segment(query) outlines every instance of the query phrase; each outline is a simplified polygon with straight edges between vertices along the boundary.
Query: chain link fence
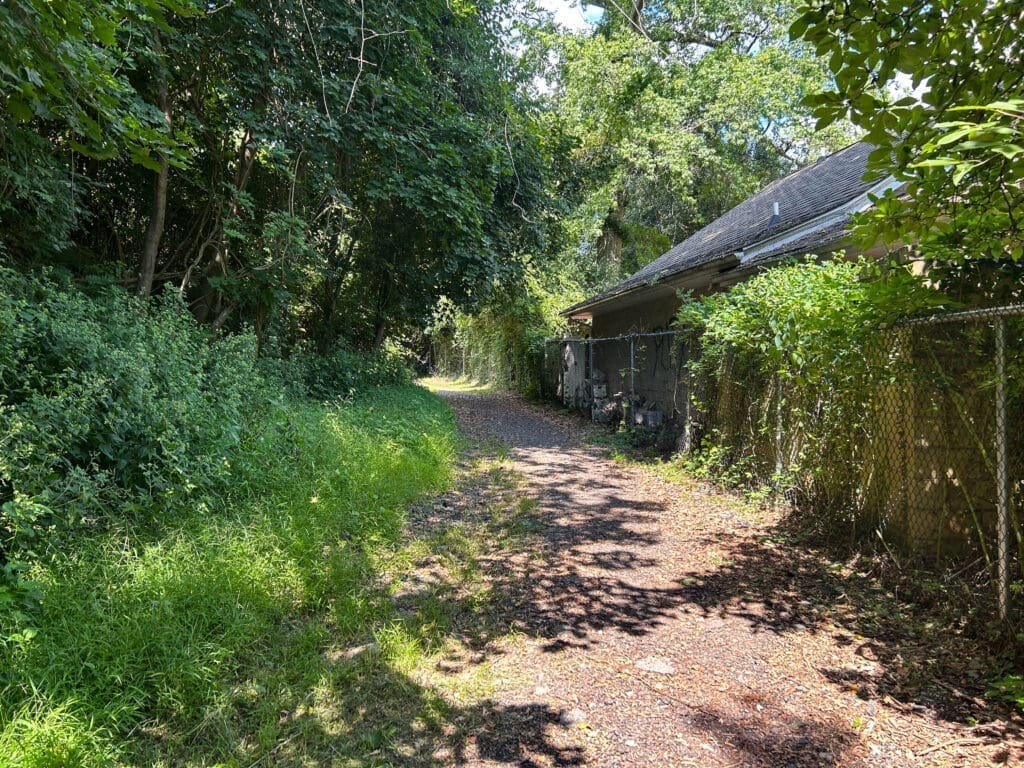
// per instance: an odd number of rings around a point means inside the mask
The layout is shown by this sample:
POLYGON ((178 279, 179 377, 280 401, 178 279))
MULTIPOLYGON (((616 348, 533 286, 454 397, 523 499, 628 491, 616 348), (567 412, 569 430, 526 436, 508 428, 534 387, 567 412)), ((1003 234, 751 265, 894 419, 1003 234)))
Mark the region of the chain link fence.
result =
POLYGON ((685 385, 686 335, 676 331, 607 337, 548 340, 545 345, 542 378, 545 397, 576 409, 588 411, 596 422, 619 422, 624 418, 631 424, 653 428, 676 424, 680 406, 685 409, 687 402, 685 385))
POLYGON ((442 375, 466 378, 516 390, 530 396, 550 399, 552 394, 544 389, 549 373, 543 368, 547 363, 547 354, 517 337, 498 339, 479 339, 474 343, 459 338, 451 332, 442 332, 430 336, 429 357, 426 362, 427 369, 442 375))
POLYGON ((542 377, 546 396, 590 413, 593 419, 662 431, 673 446, 711 476, 738 486, 773 489, 832 536, 879 540, 894 556, 926 563, 970 581, 985 612, 1017 622, 1024 583, 1024 532, 1019 515, 1024 499, 1024 305, 919 318, 879 331, 874 342, 855 356, 857 364, 830 372, 827 378, 807 383, 795 366, 771 364, 748 349, 730 348, 705 355, 698 336, 681 330, 601 339, 564 339, 546 343, 542 377))

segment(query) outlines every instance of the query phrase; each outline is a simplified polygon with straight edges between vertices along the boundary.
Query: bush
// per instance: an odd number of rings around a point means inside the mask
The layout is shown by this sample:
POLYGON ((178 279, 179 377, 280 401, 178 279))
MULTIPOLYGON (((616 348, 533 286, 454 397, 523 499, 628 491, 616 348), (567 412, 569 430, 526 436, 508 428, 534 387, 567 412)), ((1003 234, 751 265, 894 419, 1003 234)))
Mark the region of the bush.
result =
POLYGON ((268 393, 255 370, 252 339, 241 335, 210 344, 180 303, 168 297, 146 307, 112 286, 96 286, 90 295, 50 276, 25 278, 5 269, 0 274, 0 382, 0 494, 0 545, 7 555, 38 549, 36 543, 45 533, 51 545, 66 531, 106 524, 115 519, 139 521, 196 492, 213 490, 223 482, 231 455, 268 393))
POLYGON ((359 391, 367 388, 411 383, 413 376, 412 370, 398 354, 390 350, 367 352, 353 350, 340 344, 327 354, 299 352, 287 360, 266 362, 274 370, 273 376, 295 395, 320 400, 347 399, 353 397, 359 391))
MULTIPOLYGON (((173 293, 143 304, 112 284, 94 284, 82 290, 53 273, 30 277, 0 268, 0 559, 0 563, 40 557, 79 530, 103 528, 115 523, 146 524, 163 520, 187 501, 223 491, 233 460, 271 402, 290 395, 326 399, 351 396, 361 388, 410 381, 411 373, 396 355, 366 354, 339 347, 330 355, 297 354, 291 361, 256 361, 254 337, 243 333, 211 342, 173 293)), ((7 585, 13 585, 16 568, 8 567, 7 585)))
POLYGON ((323 645, 360 643, 397 610, 389 595, 380 591, 386 555, 399 538, 405 509, 424 493, 441 491, 449 481, 455 438, 453 417, 442 401, 419 387, 373 389, 351 403, 323 405, 309 401, 272 405, 240 449, 231 469, 231 481, 217 504, 181 507, 175 526, 127 541, 116 530, 80 536, 74 547, 31 569, 39 594, 35 636, 8 642, 0 659, 0 765, 47 766, 250 764, 257 737, 281 727, 280 715, 323 689, 324 675, 338 672, 322 657, 323 645))
POLYGON ((722 293, 684 302, 676 319, 699 339, 700 354, 690 358, 691 390, 704 432, 699 452, 688 460, 704 474, 729 478, 730 483, 754 488, 769 485, 816 509, 836 511, 854 491, 857 459, 870 439, 866 431, 870 397, 885 366, 873 365, 872 350, 878 348, 893 320, 951 302, 902 267, 839 260, 794 264, 773 269, 722 293))
MULTIPOLYGON (((380 602, 371 553, 398 540, 405 507, 425 492, 440 490, 448 481, 454 447, 454 420, 442 401, 419 388, 383 386, 411 380, 411 371, 394 353, 363 354, 343 347, 324 357, 299 352, 289 360, 257 359, 250 334, 211 341, 173 294, 142 303, 108 282, 77 287, 56 273, 28 276, 0 268, 0 732, 0 765, 45 766, 134 764, 145 723, 180 739, 146 743, 156 751, 192 750, 206 761, 213 752, 225 760, 243 749, 231 733, 239 721, 260 720, 236 694, 249 678, 282 671, 313 687, 323 665, 318 649, 296 650, 295 626, 318 638, 329 624, 339 642, 361 638, 391 601, 380 602)), ((277 724, 281 705, 293 706, 287 686, 267 716, 277 724)))

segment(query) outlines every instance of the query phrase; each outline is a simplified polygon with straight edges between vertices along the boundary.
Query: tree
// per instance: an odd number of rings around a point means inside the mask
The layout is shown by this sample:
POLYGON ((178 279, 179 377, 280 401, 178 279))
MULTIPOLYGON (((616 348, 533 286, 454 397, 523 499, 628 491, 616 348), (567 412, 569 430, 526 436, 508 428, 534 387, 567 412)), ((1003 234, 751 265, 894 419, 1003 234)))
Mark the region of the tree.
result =
POLYGON ((159 110, 139 98, 130 80, 139 49, 124 44, 136 30, 164 27, 173 15, 191 13, 189 0, 68 0, 58 3, 35 0, 12 0, 0 6, 0 234, 0 253, 11 255, 50 255, 71 245, 71 230, 86 212, 81 206, 90 181, 79 174, 86 163, 122 156, 137 164, 159 168, 158 156, 176 158, 176 145, 159 110))
POLYGON ((792 43, 786 33, 793 12, 786 3, 767 6, 745 0, 646 3, 641 0, 606 0, 604 19, 591 34, 562 34, 551 41, 560 63, 552 107, 567 131, 578 138, 575 152, 577 184, 588 190, 575 217, 575 235, 584 245, 579 264, 598 285, 617 281, 711 221, 768 182, 821 153, 848 142, 851 137, 841 124, 825 132, 815 132, 810 110, 800 105, 804 97, 821 89, 828 81, 827 67, 805 45, 792 43))
POLYGON ((918 241, 924 253, 945 261, 1019 259, 1022 255, 1021 209, 1024 204, 1024 147, 1022 132, 1024 76, 1024 4, 1018 0, 942 0, 910 3, 894 0, 814 0, 806 5, 790 30, 793 37, 814 45, 817 52, 828 57, 836 88, 809 98, 821 126, 848 119, 867 133, 866 138, 879 148, 872 154, 870 168, 879 176, 890 173, 906 184, 906 196, 891 192, 878 201, 874 213, 864 219, 860 234, 866 239, 918 241), (920 96, 896 96, 889 87, 902 76, 907 76, 920 96))
POLYGON ((111 273, 142 297, 165 287, 180 291, 194 314, 212 333, 251 324, 264 349, 314 345, 323 351, 339 341, 378 345, 389 331, 423 319, 440 295, 471 308, 501 281, 522 271, 527 247, 538 237, 547 191, 536 114, 521 98, 516 63, 500 42, 504 10, 498 2, 454 3, 443 0, 294 0, 191 4, 188 0, 69 0, 14 0, 0 8, 0 74, 4 107, 0 152, 0 250, 22 264, 66 263, 77 273, 111 273))

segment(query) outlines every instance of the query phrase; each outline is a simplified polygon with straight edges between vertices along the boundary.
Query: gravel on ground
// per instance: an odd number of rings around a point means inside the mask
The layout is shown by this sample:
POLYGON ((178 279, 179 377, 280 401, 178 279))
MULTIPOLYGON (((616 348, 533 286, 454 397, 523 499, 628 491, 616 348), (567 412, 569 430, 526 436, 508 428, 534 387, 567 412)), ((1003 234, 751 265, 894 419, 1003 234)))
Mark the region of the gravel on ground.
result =
MULTIPOLYGON (((593 429, 578 417, 537 406, 510 394, 444 391, 467 438, 481 445, 503 445, 521 480, 535 527, 517 550, 495 550, 482 563, 507 630, 484 642, 480 652, 494 681, 475 730, 455 757, 442 750, 435 756, 438 764, 481 766, 841 766, 858 767, 1011 765, 1024 757, 1019 718, 983 698, 985 680, 970 675, 970 641, 929 635, 927 626, 899 630, 898 602, 864 576, 781 535, 779 513, 758 508, 699 482, 666 482, 648 469, 615 462, 586 439, 593 429)), ((433 519, 473 514, 474 494, 456 493, 433 507, 433 519)))

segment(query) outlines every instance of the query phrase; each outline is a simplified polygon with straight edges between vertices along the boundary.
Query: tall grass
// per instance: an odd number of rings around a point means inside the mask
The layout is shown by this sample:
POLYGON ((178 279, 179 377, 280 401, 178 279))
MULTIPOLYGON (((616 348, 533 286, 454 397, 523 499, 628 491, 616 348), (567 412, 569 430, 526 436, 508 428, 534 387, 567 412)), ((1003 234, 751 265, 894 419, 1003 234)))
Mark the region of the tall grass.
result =
POLYGON ((325 673, 322 651, 390 631, 376 588, 375 551, 396 541, 407 505, 448 483, 455 435, 451 415, 439 399, 416 387, 383 387, 341 405, 323 406, 306 401, 276 406, 233 459, 227 492, 175 514, 171 527, 134 530, 127 524, 77 539, 73 549, 34 566, 29 575, 39 593, 32 632, 9 641, 0 660, 0 765, 18 767, 232 763, 273 743, 281 728, 282 711, 313 705, 325 673))

